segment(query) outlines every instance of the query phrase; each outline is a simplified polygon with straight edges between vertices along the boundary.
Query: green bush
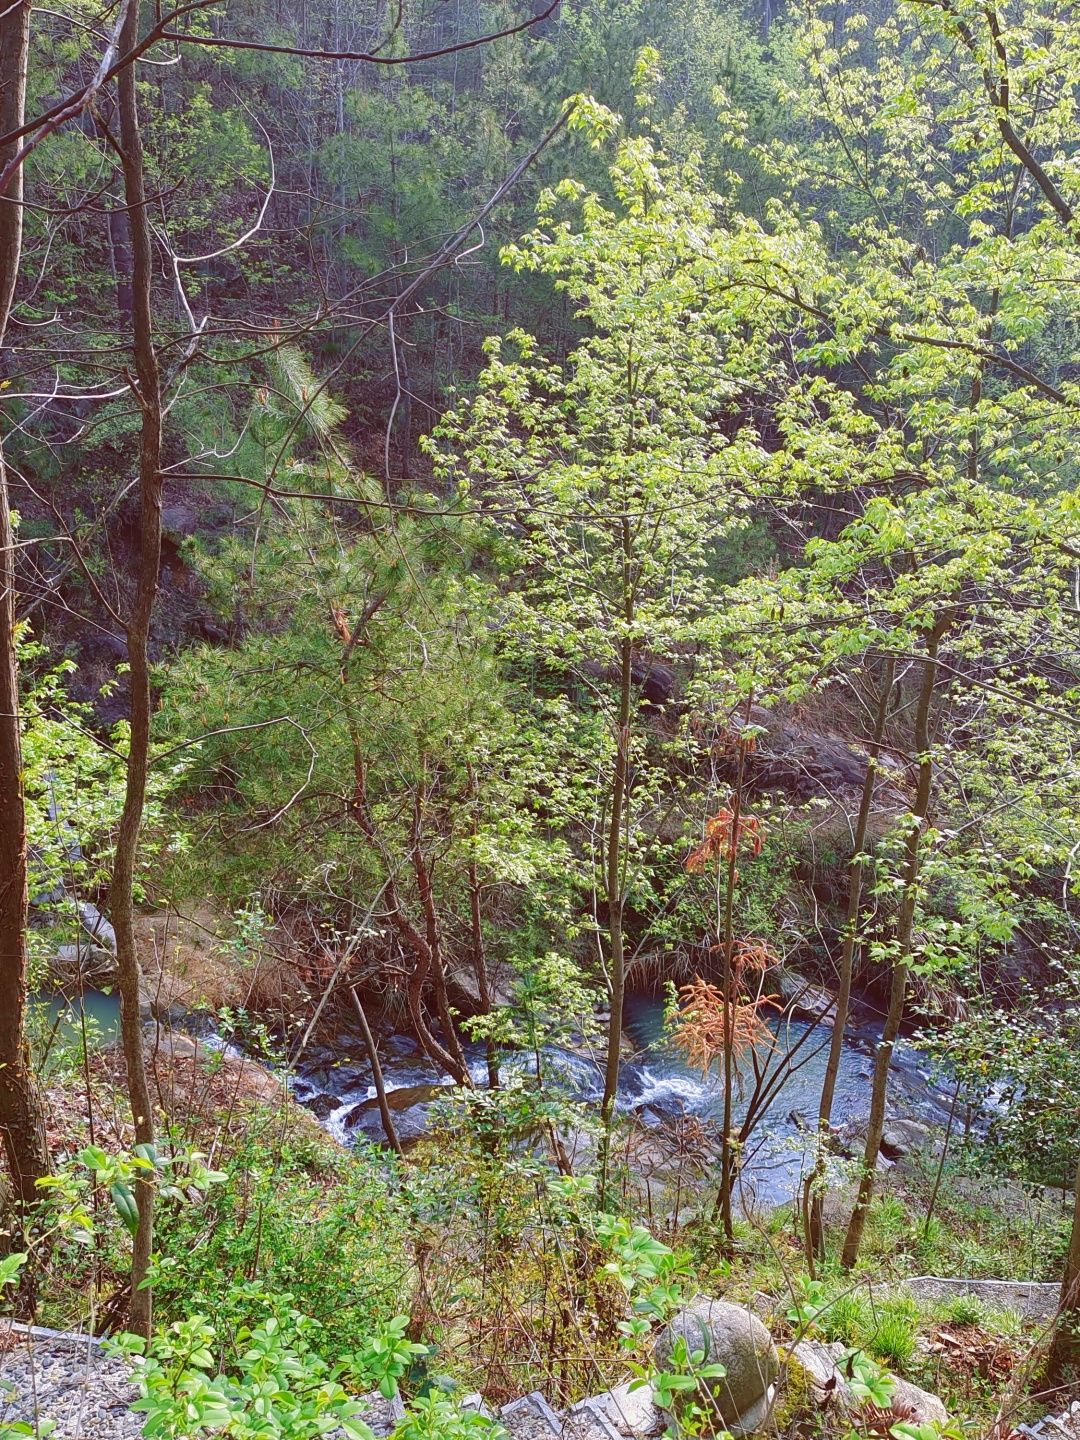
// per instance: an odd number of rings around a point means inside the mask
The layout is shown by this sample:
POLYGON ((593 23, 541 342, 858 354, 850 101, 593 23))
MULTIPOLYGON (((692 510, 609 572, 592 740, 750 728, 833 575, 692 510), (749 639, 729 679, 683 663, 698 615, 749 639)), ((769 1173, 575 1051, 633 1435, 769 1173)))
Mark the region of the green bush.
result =
POLYGON ((228 1177, 199 1207, 160 1207, 156 1299, 162 1319, 177 1320, 199 1310, 220 1333, 255 1323, 236 1281, 253 1282, 272 1294, 290 1293, 299 1309, 323 1327, 329 1348, 340 1351, 401 1308, 410 1267, 407 1246, 408 1215, 384 1158, 362 1145, 349 1154, 330 1158, 318 1141, 280 1144, 272 1130, 261 1136, 250 1128, 236 1151, 221 1165, 228 1177))
MULTIPOLYGON (((325 1328, 292 1307, 290 1294, 269 1295, 249 1284, 230 1288, 228 1308, 253 1311, 253 1324, 236 1330, 229 1343, 201 1313, 174 1323, 147 1345, 141 1338, 126 1334, 110 1348, 131 1358, 140 1397, 133 1408, 146 1414, 145 1436, 187 1440, 208 1430, 238 1440, 315 1440, 335 1433, 351 1440, 372 1440, 372 1431, 362 1417, 365 1412, 355 1393, 376 1387, 387 1399, 398 1394, 398 1380, 424 1346, 403 1339, 408 1317, 399 1316, 367 1333, 356 1353, 343 1356, 333 1368, 315 1347, 325 1336, 325 1328)), ((442 1396, 417 1400, 394 1429, 400 1440, 461 1440, 496 1430, 491 1421, 474 1410, 466 1410, 442 1396)))

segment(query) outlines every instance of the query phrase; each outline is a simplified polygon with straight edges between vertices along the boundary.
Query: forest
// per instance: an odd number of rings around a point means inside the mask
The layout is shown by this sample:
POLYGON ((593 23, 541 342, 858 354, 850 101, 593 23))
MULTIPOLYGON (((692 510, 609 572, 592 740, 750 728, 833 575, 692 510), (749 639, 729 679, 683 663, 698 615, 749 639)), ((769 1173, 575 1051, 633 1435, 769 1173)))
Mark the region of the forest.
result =
POLYGON ((668 1440, 760 1435, 791 1440, 1079 1440, 1080 1392, 1080 11, 1068 0, 392 0, 4 0, 0 8, 0 1436, 268 1440, 668 1440))

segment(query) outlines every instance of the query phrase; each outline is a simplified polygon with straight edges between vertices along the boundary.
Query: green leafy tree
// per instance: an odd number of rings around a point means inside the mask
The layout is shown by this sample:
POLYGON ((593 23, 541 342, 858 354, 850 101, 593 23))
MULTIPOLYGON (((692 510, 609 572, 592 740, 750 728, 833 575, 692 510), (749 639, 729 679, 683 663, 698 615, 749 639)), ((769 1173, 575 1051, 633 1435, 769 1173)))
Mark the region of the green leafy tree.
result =
POLYGON ((726 442, 709 420, 730 395, 715 371, 716 335, 702 297, 705 276, 702 239, 716 218, 693 167, 668 165, 645 139, 620 143, 611 181, 619 202, 615 211, 571 181, 544 195, 539 228, 504 253, 509 265, 550 274, 592 332, 562 364, 546 360, 522 332, 489 344, 489 361, 475 397, 440 426, 439 474, 477 502, 512 544, 514 571, 502 602, 500 628, 505 645, 584 684, 603 721, 602 744, 578 778, 578 813, 591 834, 610 1011, 602 1113, 609 1133, 617 1088, 626 964, 625 916, 649 842, 667 802, 664 766, 656 759, 645 700, 652 663, 688 650, 718 597, 704 564, 708 543, 741 521, 733 479, 752 462, 757 447, 726 442), (556 209, 568 201, 578 218, 559 220, 556 209))

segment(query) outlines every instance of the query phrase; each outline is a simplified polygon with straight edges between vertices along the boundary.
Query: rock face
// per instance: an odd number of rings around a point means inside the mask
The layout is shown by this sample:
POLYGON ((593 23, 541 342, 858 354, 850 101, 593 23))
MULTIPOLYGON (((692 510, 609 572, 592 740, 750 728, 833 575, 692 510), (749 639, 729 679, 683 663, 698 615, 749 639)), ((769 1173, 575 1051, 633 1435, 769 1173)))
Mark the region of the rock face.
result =
POLYGON ((765 1324, 745 1307, 725 1301, 699 1296, 675 1316, 657 1340, 654 1353, 657 1365, 665 1369, 671 1361, 678 1339, 684 1339, 688 1351, 705 1350, 705 1363, 721 1363, 726 1369, 724 1380, 711 1382, 712 1393, 725 1423, 734 1433, 750 1433, 765 1423, 775 1392, 774 1383, 779 1372, 779 1357, 765 1324))
POLYGON ((936 1421, 944 1425, 948 1418, 946 1408, 938 1396, 902 1379, 897 1379, 892 1396, 892 1408, 897 1414, 920 1423, 936 1421))
POLYGON ((856 1402, 846 1380, 837 1365, 834 1352, 842 1353, 844 1346, 836 1344, 830 1345, 818 1340, 804 1339, 797 1343, 789 1353, 789 1363, 793 1362, 802 1369, 809 1384, 814 1402, 821 1408, 829 1404, 838 1404, 848 1408, 853 1407, 856 1402))

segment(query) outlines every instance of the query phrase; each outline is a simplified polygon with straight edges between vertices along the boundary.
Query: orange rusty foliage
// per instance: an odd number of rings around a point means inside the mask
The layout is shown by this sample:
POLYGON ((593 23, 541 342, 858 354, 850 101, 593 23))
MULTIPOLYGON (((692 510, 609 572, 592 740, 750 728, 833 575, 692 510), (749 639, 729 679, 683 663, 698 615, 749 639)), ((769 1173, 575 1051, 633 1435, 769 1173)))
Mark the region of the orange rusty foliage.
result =
POLYGON ((733 846, 736 851, 748 841, 752 854, 760 856, 766 831, 759 818, 749 815, 741 815, 736 826, 734 811, 725 807, 706 822, 704 840, 690 854, 684 863, 687 871, 691 873, 700 873, 714 860, 730 858, 733 846))
POLYGON ((345 613, 340 607, 331 603, 329 608, 332 623, 339 636, 345 645, 351 644, 351 635, 345 613))
MULTIPOLYGON (((779 965, 780 961, 769 949, 766 941, 755 938, 745 940, 735 941, 732 948, 732 967, 737 987, 745 971, 750 970, 763 973, 773 966, 779 965)), ((722 943, 711 947, 710 954, 723 955, 724 947, 722 943)))
POLYGON ((758 1046, 772 1048, 776 1042, 761 1012, 770 1007, 779 1008, 777 995, 762 996, 752 1000, 735 998, 728 1007, 720 988, 697 977, 693 984, 682 988, 680 993, 684 998, 673 1032, 674 1043, 685 1053, 689 1062, 707 1074, 713 1063, 725 1054, 727 1036, 730 1030, 732 1055, 736 1065, 758 1046))

